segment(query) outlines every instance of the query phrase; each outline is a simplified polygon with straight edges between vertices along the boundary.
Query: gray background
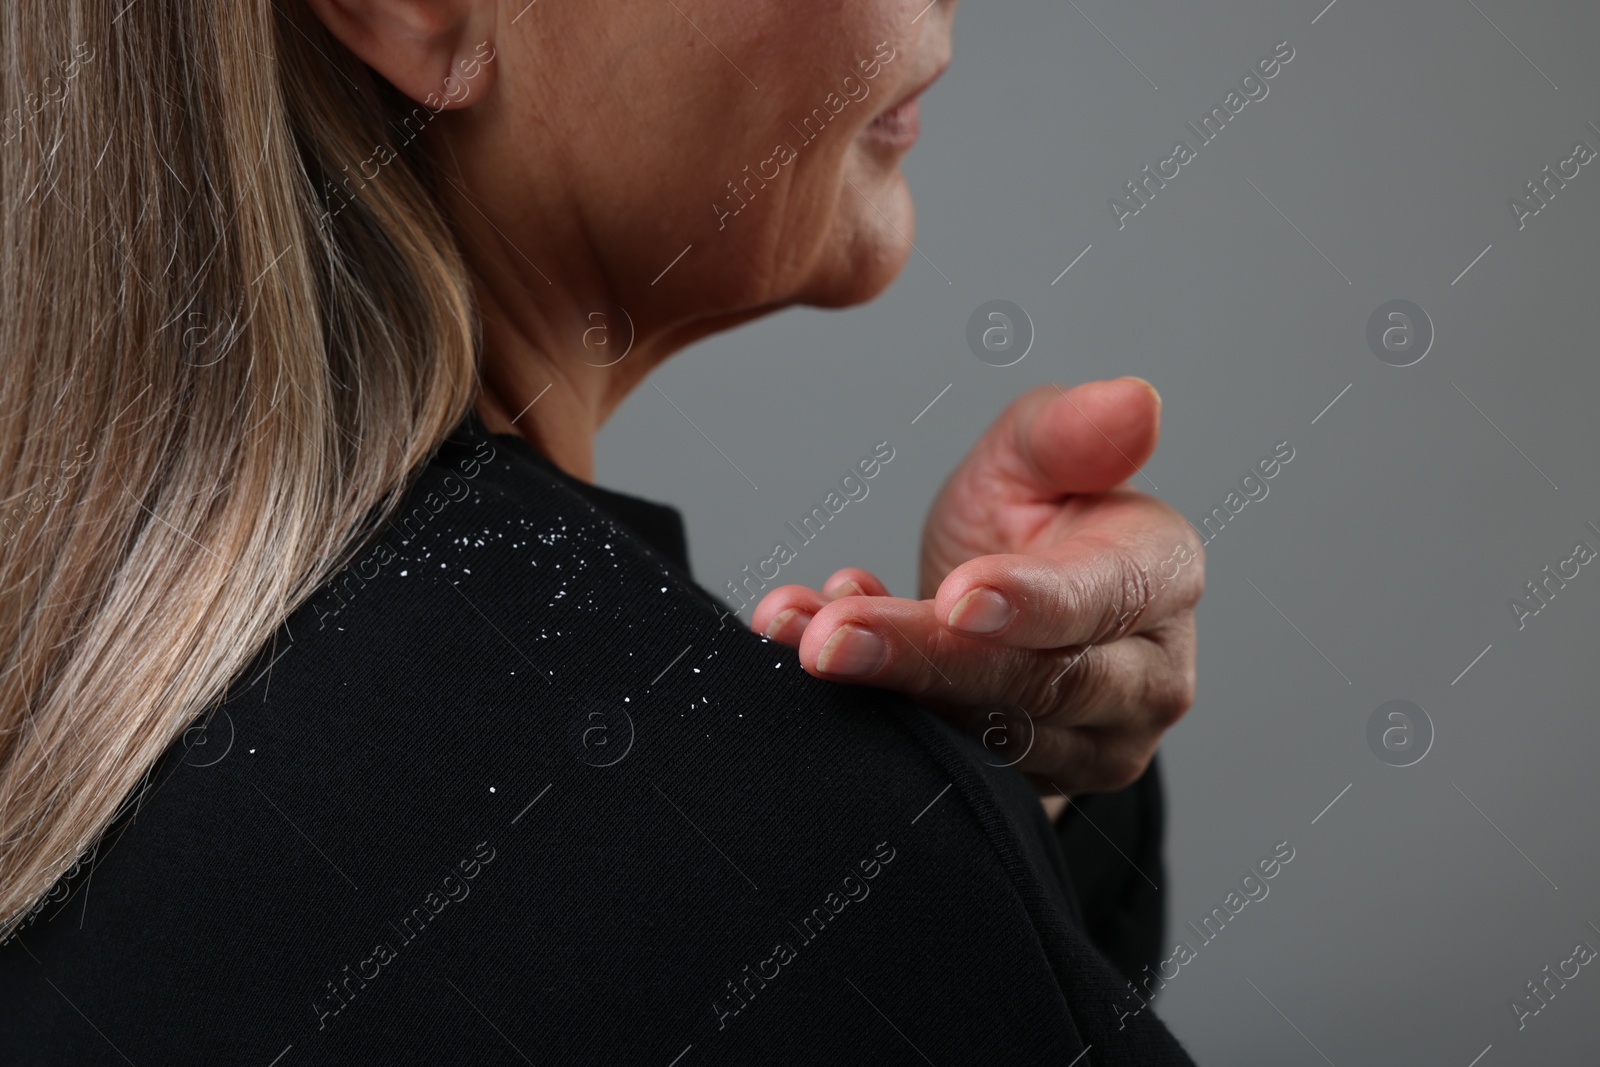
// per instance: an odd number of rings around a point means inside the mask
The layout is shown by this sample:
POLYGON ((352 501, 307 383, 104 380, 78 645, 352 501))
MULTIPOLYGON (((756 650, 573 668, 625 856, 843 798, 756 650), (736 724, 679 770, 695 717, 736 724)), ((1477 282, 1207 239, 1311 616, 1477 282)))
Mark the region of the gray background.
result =
POLYGON ((919 207, 918 248, 898 282, 872 305, 840 312, 793 310, 683 352, 628 401, 600 437, 599 482, 683 508, 698 580, 713 589, 759 558, 876 440, 889 439, 897 458, 783 575, 814 585, 839 565, 864 565, 910 596, 921 516, 943 478, 1010 397, 1035 384, 1141 374, 1165 396, 1163 443, 1140 482, 1198 522, 1277 441, 1289 440, 1297 456, 1209 546, 1198 703, 1164 743, 1171 802, 1172 922, 1198 921, 1275 842, 1289 840, 1297 857, 1164 991, 1158 1009, 1203 1064, 1562 1064, 1595 1062, 1600 1035, 1600 967, 1589 967, 1520 1032, 1508 1001, 1582 938, 1600 948, 1600 868, 1595 835, 1600 567, 1589 567, 1520 632, 1507 602, 1600 522, 1595 296, 1600 163, 1589 165, 1520 233, 1505 201, 1583 138, 1598 149, 1600 6, 1459 0, 1302 2, 1135 5, 1086 0, 965 6, 956 20, 956 62, 923 101, 923 139, 904 165, 919 207), (1287 38, 1296 58, 1120 233, 1106 202, 1145 163, 1154 164, 1257 60, 1287 38), (997 296, 1024 306, 1038 330, 1033 352, 1009 369, 981 364, 963 341, 968 313, 997 296), (1364 341, 1368 314, 1393 297, 1420 303, 1438 328, 1429 356, 1403 370, 1379 362, 1364 341), (1425 707, 1438 734, 1417 766, 1388 767, 1367 748, 1365 722, 1379 704, 1401 696, 1425 707))

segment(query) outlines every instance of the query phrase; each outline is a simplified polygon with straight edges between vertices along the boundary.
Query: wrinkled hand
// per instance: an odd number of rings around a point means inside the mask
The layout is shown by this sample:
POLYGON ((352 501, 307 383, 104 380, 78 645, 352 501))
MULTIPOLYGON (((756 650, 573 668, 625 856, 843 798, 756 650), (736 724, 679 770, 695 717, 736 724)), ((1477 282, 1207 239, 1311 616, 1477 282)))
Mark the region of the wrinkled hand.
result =
POLYGON ((770 591, 753 611, 752 628, 798 650, 803 669, 820 678, 897 690, 975 733, 1008 758, 1027 748, 1017 766, 1034 777, 1042 792, 1076 795, 1122 788, 1143 774, 1162 734, 1192 705, 1195 683, 1194 608, 1203 590, 1203 548, 1191 525, 1170 507, 1124 484, 1153 453, 1159 436, 1160 399, 1145 381, 1126 378, 1072 387, 1040 386, 1012 401, 948 479, 928 513, 922 536, 919 601, 892 597, 879 579, 858 567, 838 571, 820 591, 792 584, 770 591))

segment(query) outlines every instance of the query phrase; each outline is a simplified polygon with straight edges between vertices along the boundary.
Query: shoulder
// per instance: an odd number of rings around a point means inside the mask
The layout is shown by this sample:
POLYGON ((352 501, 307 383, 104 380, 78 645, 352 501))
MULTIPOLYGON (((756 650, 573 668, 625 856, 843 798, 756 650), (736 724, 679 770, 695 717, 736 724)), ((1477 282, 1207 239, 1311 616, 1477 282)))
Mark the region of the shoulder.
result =
POLYGON ((159 766, 131 824, 102 850, 79 897, 0 952, 0 1014, 41 1052, 102 1055, 107 1037, 136 1061, 270 1060, 290 1045, 309 1062, 393 1062, 445 1048, 455 1063, 502 1057, 500 1030, 560 1061, 670 1059, 690 1043, 727 1063, 773 1048, 901 1051, 875 1011, 917 1021, 929 1043, 982 1056, 994 1031, 1020 1034, 1009 1047, 1068 1049, 1077 1042, 1032 900, 1005 848, 995 784, 963 763, 960 737, 926 723, 908 703, 811 679, 788 652, 743 629, 680 572, 549 476, 484 441, 448 444, 414 487, 396 520, 284 625, 282 637, 209 719, 159 766), (930 1003, 928 984, 902 978, 929 967, 971 977, 983 1027, 930 1003), (229 1020, 196 1034, 196 1017, 229 1020))

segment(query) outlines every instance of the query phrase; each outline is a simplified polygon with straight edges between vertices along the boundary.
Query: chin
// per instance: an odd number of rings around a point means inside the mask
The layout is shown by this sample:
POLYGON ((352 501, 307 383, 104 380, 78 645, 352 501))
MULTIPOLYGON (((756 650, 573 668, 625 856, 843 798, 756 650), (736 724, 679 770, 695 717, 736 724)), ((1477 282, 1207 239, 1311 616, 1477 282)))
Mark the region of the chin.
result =
POLYGON ((915 215, 910 192, 902 176, 896 173, 889 188, 872 196, 883 216, 845 184, 840 206, 853 203, 855 210, 841 213, 835 224, 836 236, 831 239, 799 297, 801 303, 819 307, 840 308, 867 302, 879 295, 899 276, 913 251, 910 241, 915 238, 915 215))

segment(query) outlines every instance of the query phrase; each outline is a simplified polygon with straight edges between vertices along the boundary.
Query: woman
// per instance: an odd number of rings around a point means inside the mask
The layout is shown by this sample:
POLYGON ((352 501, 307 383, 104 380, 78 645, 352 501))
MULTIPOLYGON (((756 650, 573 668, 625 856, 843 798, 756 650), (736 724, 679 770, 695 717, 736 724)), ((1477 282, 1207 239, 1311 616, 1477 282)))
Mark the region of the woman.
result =
POLYGON ((652 366, 695 339, 793 303, 846 306, 877 294, 905 263, 912 208, 897 164, 916 136, 916 96, 947 64, 953 3, 835 0, 822 5, 498 3, 493 0, 286 0, 229 8, 193 0, 29 0, 0 13, 7 142, 0 152, 6 342, 0 704, 0 1034, 7 1063, 958 1062, 1187 1063, 1179 1047, 1090 943, 1040 791, 1065 796, 1126 786, 1191 699, 1199 551, 1181 518, 1119 485, 1154 450, 1159 400, 1137 380, 1033 391, 1011 406, 952 477, 928 517, 919 601, 894 598, 865 571, 841 571, 824 590, 772 590, 747 631, 690 580, 676 512, 591 486, 594 431, 652 366), (997 760, 906 697, 987 734, 1004 727, 1026 758, 997 760), (621 323, 632 344, 624 359, 592 357, 621 323))

